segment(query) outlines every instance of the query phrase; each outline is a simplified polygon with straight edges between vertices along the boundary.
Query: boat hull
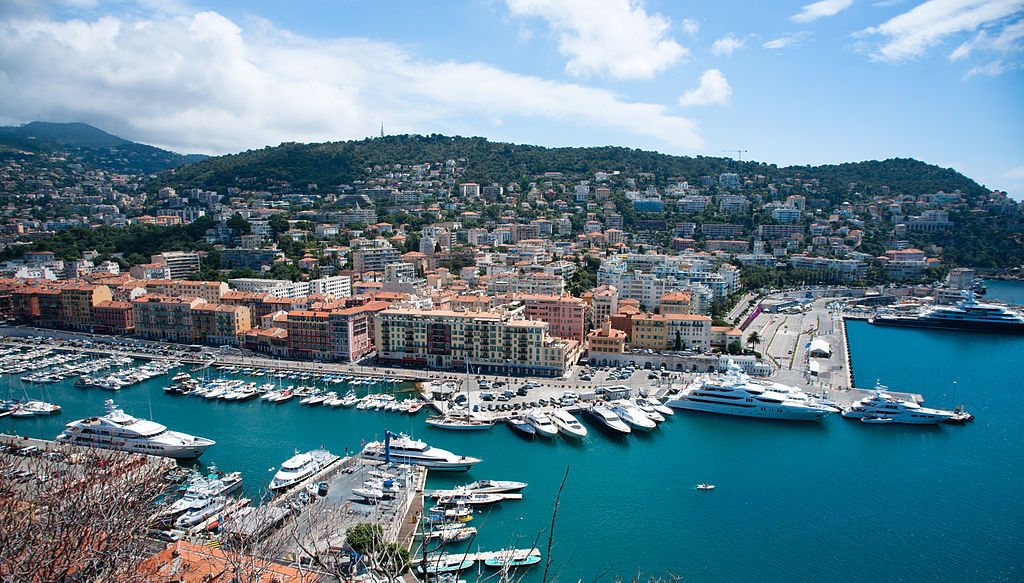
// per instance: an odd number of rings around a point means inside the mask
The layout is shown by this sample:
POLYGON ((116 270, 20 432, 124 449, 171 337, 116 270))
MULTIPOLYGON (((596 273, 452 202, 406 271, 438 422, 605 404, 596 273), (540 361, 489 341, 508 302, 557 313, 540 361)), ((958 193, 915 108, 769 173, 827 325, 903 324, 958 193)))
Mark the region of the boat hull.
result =
POLYGON ((832 410, 818 410, 814 409, 802 410, 789 409, 785 410, 768 410, 774 408, 767 408, 763 410, 759 407, 748 407, 742 408, 732 405, 704 402, 697 403, 684 399, 675 399, 666 403, 667 406, 677 409, 737 416, 766 419, 802 421, 818 421, 832 413, 832 410))
POLYGON ((1007 334, 1012 335, 1024 335, 1024 325, 1016 322, 989 322, 968 320, 954 321, 936 320, 902 317, 896 317, 875 316, 867 320, 869 324, 880 326, 905 327, 974 332, 1007 334))

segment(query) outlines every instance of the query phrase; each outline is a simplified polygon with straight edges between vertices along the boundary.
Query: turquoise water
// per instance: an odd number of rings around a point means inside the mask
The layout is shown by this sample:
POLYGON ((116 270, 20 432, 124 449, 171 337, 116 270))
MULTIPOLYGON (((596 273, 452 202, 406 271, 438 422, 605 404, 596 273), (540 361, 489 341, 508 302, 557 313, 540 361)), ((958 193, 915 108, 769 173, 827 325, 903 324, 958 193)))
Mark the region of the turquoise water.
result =
MULTIPOLYGON (((340 454, 382 434, 385 429, 410 433, 438 446, 485 459, 471 473, 433 476, 428 487, 441 487, 478 478, 512 479, 530 482, 522 501, 507 501, 472 522, 481 530, 473 548, 496 549, 511 544, 546 547, 555 495, 568 467, 568 477, 559 507, 551 556, 553 572, 563 581, 628 578, 642 572, 683 576, 688 581, 863 581, 867 579, 914 581, 1019 581, 1024 579, 1024 435, 1017 364, 1024 349, 1024 338, 872 327, 862 322, 848 323, 855 376, 863 386, 880 379, 894 390, 922 393, 930 405, 948 407, 963 401, 978 420, 964 427, 869 426, 835 417, 822 423, 774 422, 679 412, 654 433, 615 439, 588 422, 590 436, 582 443, 520 439, 504 427, 470 434, 431 429, 418 417, 381 412, 301 407, 295 402, 273 405, 258 401, 234 403, 165 395, 157 380, 122 391, 115 398, 129 413, 154 418, 176 429, 218 440, 201 462, 243 472, 249 494, 254 494, 273 476, 269 471, 294 452, 323 445, 340 454), (705 480, 718 486, 714 492, 695 491, 694 485, 705 480)), ((65 409, 55 418, 0 419, 0 430, 53 439, 65 422, 102 411, 107 392, 72 388, 71 384, 47 386, 48 394, 65 409)), ((533 568, 524 581, 540 581, 543 565, 533 568)), ((39 398, 40 388, 29 387, 28 395, 39 398)))
POLYGON ((979 297, 980 301, 991 300, 996 300, 1008 303, 1017 304, 1024 304, 1024 282, 1013 281, 987 280, 985 283, 987 294, 979 297))

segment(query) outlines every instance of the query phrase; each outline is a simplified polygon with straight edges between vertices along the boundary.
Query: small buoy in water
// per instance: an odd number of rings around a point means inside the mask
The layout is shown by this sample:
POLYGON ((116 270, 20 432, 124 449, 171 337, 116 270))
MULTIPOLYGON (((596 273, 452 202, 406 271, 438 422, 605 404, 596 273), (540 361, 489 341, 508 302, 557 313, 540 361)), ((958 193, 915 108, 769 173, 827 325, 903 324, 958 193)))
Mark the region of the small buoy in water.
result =
POLYGON ((271 472, 275 470, 275 467, 268 468, 267 472, 271 472))

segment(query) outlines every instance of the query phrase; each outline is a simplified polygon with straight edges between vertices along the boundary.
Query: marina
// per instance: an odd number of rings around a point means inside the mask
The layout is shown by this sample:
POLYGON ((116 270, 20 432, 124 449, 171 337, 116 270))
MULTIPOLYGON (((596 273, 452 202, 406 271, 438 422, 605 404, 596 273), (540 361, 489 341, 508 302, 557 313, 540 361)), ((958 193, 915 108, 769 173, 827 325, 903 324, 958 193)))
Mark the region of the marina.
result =
MULTIPOLYGON (((932 501, 999 496, 1015 506, 1010 490, 1022 486, 1015 480, 985 483, 983 493, 967 493, 935 481, 935 471, 951 479, 962 474, 954 460, 990 456, 1020 468, 1020 456, 985 437, 1015 425, 998 386, 1006 385, 995 365, 968 381, 962 365, 964 357, 985 358, 975 349, 964 355, 964 343, 930 331, 881 329, 851 319, 842 333, 850 338, 850 362, 869 387, 877 377, 903 396, 946 410, 963 401, 984 422, 965 428, 939 426, 875 428, 834 414, 820 422, 770 422, 679 410, 652 432, 637 431, 618 439, 584 411, 598 388, 616 385, 598 370, 594 383, 542 380, 520 397, 521 379, 491 377, 488 384, 506 380, 516 397, 501 404, 537 401, 538 407, 482 414, 496 417, 532 411, 570 410, 589 431, 584 438, 524 439, 500 425, 488 431, 453 431, 427 426, 423 418, 384 409, 299 405, 299 399, 273 406, 259 399, 235 400, 193 398, 164 392, 176 370, 121 391, 114 397, 129 415, 167 421, 171 427, 218 442, 192 467, 213 463, 244 475, 242 499, 260 500, 281 463, 296 453, 324 447, 345 460, 353 460, 365 443, 383 438, 385 430, 409 435, 437 447, 483 460, 465 474, 430 473, 423 487, 429 491, 446 490, 485 477, 529 481, 527 497, 480 507, 483 513, 469 523, 478 533, 444 552, 454 554, 510 548, 530 548, 538 532, 550 524, 552 506, 567 465, 570 469, 558 516, 558 531, 569 537, 585 533, 594 552, 570 552, 556 540, 551 560, 581 577, 594 576, 612 564, 685 572, 695 580, 739 581, 747 571, 714 549, 721 537, 751 537, 768 530, 784 545, 800 549, 799 555, 780 551, 797 572, 775 570, 774 561, 756 553, 746 562, 761 560, 766 577, 801 576, 800 557, 810 552, 833 560, 824 570, 831 580, 852 581, 840 556, 829 549, 837 527, 871 533, 872 544, 897 544, 902 531, 925 533, 914 549, 938 560, 928 547, 949 549, 949 540, 937 538, 947 517, 931 508, 932 501), (877 532, 849 492, 883 490, 905 497, 914 516, 895 533, 877 532), (652 524, 640 530, 686 527, 672 543, 692 549, 693 556, 671 553, 667 545, 641 546, 594 525, 627 521, 629 516, 651 517, 652 524), (606 503, 613 492, 667 481, 679 484, 674 509, 645 499, 606 503), (760 491, 798 489, 799 498, 753 512, 740 502, 760 491), (836 475, 849 482, 842 493, 831 491, 836 475), (905 356, 899 365, 879 356, 899 351, 905 356), (572 405, 560 406, 567 390, 581 397, 572 405), (750 441, 773 445, 749 452, 750 441), (713 492, 696 490, 694 484, 716 485, 713 492), (887 337, 911 334, 911 344, 903 336, 888 344, 887 337), (808 506, 828 509, 809 515, 808 506), (795 518, 801 527, 786 528, 795 518), (549 404, 538 405, 542 394, 549 404)), ((110 392, 76 388, 71 377, 45 386, 63 415, 0 420, 2 430, 53 438, 67 421, 94 414, 110 392)), ((368 466, 357 474, 345 474, 346 462, 340 461, 277 504, 248 506, 284 509, 304 493, 315 504, 328 504, 308 487, 327 480, 329 500, 335 491, 353 511, 352 520, 375 518, 406 504, 349 500, 349 494, 373 479, 368 466)), ((784 359, 775 379, 847 406, 873 392, 826 382, 846 375, 809 378, 802 349, 790 369, 784 359)), ((343 396, 350 386, 310 379, 263 377, 215 369, 218 376, 248 383, 318 386, 343 396)), ((660 396, 693 380, 694 374, 679 375, 657 385, 642 368, 631 375, 650 396, 660 396)), ((962 567, 995 579, 1009 567, 996 556, 966 557, 962 567)), ((973 509, 961 518, 966 528, 992 528, 1010 535, 1016 527, 973 509)), ((390 521, 403 541, 417 529, 411 518, 423 512, 415 495, 401 520, 390 521)), ((1013 351, 1014 339, 1006 336, 993 344, 986 339, 984 351, 1013 351)), ((910 566, 894 558, 883 561, 888 573, 909 573, 910 566)), ((475 375, 470 375, 471 404, 497 403, 480 399, 475 375)), ((841 342, 832 345, 837 366, 844 363, 841 342)), ((382 393, 370 385, 355 387, 358 395, 382 393)), ((775 339, 789 338, 790 346, 799 348, 788 328, 775 339)), ((527 583, 540 575, 536 569, 522 573, 527 583)), ((1014 554, 1012 536, 999 552, 1014 554)), ((203 374, 187 364, 182 370, 201 379, 203 374)), ((796 330, 797 319, 812 316, 786 315, 796 330)), ((837 322, 825 310, 822 322, 837 322)), ((810 341, 805 327, 799 345, 810 341)), ((435 404, 449 411, 446 400, 435 404)))

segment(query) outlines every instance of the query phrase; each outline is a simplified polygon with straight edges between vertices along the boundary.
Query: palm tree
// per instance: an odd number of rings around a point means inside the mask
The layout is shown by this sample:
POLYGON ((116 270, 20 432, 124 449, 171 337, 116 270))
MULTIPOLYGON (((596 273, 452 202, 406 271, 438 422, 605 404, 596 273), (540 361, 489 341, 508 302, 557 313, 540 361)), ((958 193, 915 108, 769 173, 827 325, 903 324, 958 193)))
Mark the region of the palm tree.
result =
POLYGON ((761 342, 761 339, 758 332, 754 331, 748 336, 747 341, 748 345, 752 347, 761 342))

